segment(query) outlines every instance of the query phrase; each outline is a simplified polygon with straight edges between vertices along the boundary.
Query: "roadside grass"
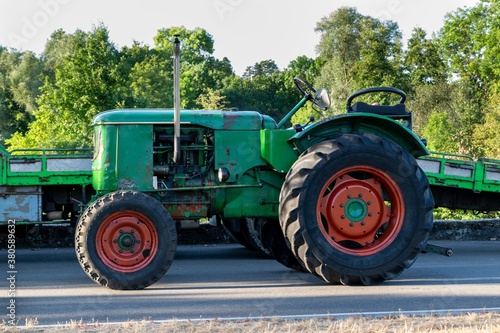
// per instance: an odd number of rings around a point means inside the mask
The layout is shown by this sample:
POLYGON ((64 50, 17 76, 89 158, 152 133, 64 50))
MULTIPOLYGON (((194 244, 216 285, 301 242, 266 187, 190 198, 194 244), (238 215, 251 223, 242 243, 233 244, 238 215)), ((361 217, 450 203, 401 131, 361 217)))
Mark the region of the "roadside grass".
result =
POLYGON ((6 323, 0 324, 0 332, 35 332, 40 333, 51 332, 104 333, 136 333, 157 332, 180 333, 200 333, 204 332, 223 333, 231 332, 238 333, 290 333, 294 332, 309 333, 323 332, 328 333, 338 332, 347 333, 421 333, 425 332, 454 333, 500 333, 500 313, 490 312, 488 313, 472 313, 456 316, 451 315, 445 316, 409 316, 403 315, 380 318, 360 317, 354 317, 338 320, 334 318, 298 320, 276 318, 272 319, 235 321, 223 320, 192 321, 176 320, 164 322, 134 321, 118 324, 102 324, 96 323, 86 324, 81 321, 71 321, 62 325, 50 326, 38 326, 36 319, 27 321, 25 326, 9 327, 6 323))

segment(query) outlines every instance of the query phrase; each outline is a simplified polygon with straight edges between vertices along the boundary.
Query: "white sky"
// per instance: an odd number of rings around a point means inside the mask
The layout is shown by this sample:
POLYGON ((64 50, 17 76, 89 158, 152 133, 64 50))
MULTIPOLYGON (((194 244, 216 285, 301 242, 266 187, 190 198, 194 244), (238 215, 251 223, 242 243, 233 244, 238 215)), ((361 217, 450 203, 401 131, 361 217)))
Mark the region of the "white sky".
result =
POLYGON ((15 48, 19 50, 31 50, 39 54, 53 31, 60 28, 70 33, 78 29, 89 31, 93 25, 103 22, 109 29, 112 41, 119 47, 131 44, 135 40, 151 45, 158 29, 183 25, 190 30, 198 27, 206 29, 213 37, 215 42, 215 56, 219 58, 228 57, 236 73, 241 75, 246 67, 263 60, 272 59, 282 68, 286 67, 290 61, 301 55, 316 57, 315 48, 321 36, 313 31, 317 22, 341 6, 357 7, 360 13, 385 20, 389 19, 397 22, 407 39, 413 28, 418 26, 427 31, 429 36, 442 27, 445 14, 460 8, 475 6, 479 0, 275 0, 134 0, 0 0, 0 45, 15 48))

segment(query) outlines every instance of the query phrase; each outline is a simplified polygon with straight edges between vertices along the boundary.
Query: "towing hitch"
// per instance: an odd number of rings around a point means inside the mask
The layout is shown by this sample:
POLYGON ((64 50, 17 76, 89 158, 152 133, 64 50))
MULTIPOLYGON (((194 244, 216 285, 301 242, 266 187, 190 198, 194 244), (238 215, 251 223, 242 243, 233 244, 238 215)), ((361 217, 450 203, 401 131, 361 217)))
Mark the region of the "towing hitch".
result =
POLYGON ((444 256, 451 257, 454 253, 452 249, 450 248, 438 246, 437 245, 427 244, 424 250, 421 251, 421 253, 432 253, 439 254, 444 256))

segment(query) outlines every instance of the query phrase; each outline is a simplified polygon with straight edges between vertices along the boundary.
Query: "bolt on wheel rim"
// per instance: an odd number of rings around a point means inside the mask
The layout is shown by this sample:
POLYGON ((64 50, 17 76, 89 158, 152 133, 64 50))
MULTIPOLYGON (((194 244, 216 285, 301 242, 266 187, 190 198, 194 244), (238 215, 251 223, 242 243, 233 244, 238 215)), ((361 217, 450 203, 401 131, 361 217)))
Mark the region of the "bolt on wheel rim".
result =
POLYGON ((404 201, 399 187, 389 175, 378 169, 367 166, 356 166, 344 169, 330 177, 323 187, 317 201, 317 219, 320 230, 331 245, 342 252, 362 256, 370 255, 378 252, 389 245, 398 235, 404 220, 404 201))

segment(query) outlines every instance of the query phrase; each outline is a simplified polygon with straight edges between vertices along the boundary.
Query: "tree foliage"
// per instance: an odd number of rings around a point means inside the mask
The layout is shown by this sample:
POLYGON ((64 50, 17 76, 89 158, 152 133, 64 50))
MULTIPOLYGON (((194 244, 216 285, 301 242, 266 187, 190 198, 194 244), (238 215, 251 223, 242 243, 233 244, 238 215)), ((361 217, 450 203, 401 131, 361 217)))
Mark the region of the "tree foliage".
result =
MULTIPOLYGON (((159 28, 152 47, 135 42, 118 50, 110 39, 108 29, 101 23, 88 32, 78 30, 73 33, 57 30, 51 35, 41 56, 0 47, 0 142, 6 142, 11 148, 36 147, 91 147, 91 122, 96 113, 113 108, 173 108, 173 41, 177 35, 181 41, 181 104, 183 108, 255 110, 280 119, 302 98, 292 81, 294 77, 304 78, 318 88, 323 86, 329 90, 333 103, 329 110, 322 112, 308 104, 292 118, 292 123, 308 123, 312 115, 317 119, 343 113, 347 97, 355 90, 373 86, 393 86, 407 91, 407 108, 412 111, 414 131, 428 140, 430 149, 477 156, 500 157, 497 130, 500 125, 499 106, 500 83, 500 0, 481 0, 476 6, 449 13, 440 32, 430 38, 423 29, 415 28, 406 44, 396 23, 361 14, 356 8, 343 7, 324 17, 317 23, 316 30, 320 35, 316 58, 299 56, 281 70, 271 58, 249 65, 242 76, 234 74, 229 58, 218 59, 214 55, 214 38, 202 27, 191 30, 181 27, 159 28)), ((396 103, 385 95, 375 95, 365 102, 396 103)))
POLYGON ((91 124, 93 117, 100 111, 113 108, 116 104, 114 92, 117 82, 115 73, 118 60, 118 53, 114 45, 109 39, 108 30, 101 24, 88 33, 78 30, 72 35, 68 37, 72 52, 62 57, 61 61, 55 65, 55 78, 53 83, 47 80, 41 90, 41 95, 38 100, 39 109, 34 113, 36 120, 29 125, 29 129, 24 135, 18 131, 7 142, 13 147, 65 147, 69 146, 84 147, 91 146, 92 129, 91 124))
MULTIPOLYGON (((189 30, 184 27, 174 27, 166 29, 160 29, 154 39, 156 49, 165 52, 165 56, 169 58, 173 56, 173 50, 172 46, 176 35, 181 41, 181 76, 180 81, 182 94, 181 95, 181 106, 184 108, 196 108, 201 107, 196 101, 200 95, 204 94, 207 89, 221 90, 222 86, 222 82, 225 77, 233 75, 233 70, 230 62, 226 57, 221 60, 217 59, 213 56, 214 50, 214 42, 213 38, 206 30, 199 28, 193 30, 189 30)), ((166 67, 172 69, 172 64, 166 67)))
POLYGON ((315 60, 302 56, 290 62, 289 66, 281 71, 273 60, 265 60, 248 67, 242 77, 234 76, 229 77, 223 81, 224 85, 222 92, 226 96, 230 106, 239 110, 254 110, 271 116, 278 120, 288 113, 299 100, 301 97, 293 83, 293 78, 298 76, 312 79, 317 71, 315 60))
POLYGON ((434 39, 427 39, 427 34, 422 28, 415 28, 408 42, 407 49, 404 56, 404 68, 409 76, 411 87, 416 87, 429 84, 440 84, 446 82, 448 75, 447 69, 438 44, 434 39))
POLYGON ((225 96, 221 95, 220 90, 216 90, 208 88, 204 94, 199 95, 196 101, 197 104, 201 105, 201 108, 205 110, 227 110, 228 103, 225 96))
POLYGON ((495 85, 499 82, 500 68, 500 47, 498 42, 500 35, 500 2, 496 0, 482 0, 476 7, 460 9, 448 15, 440 34, 440 42, 450 68, 451 72, 467 83, 474 93, 481 95, 490 90, 491 85, 495 85))
POLYGON ((0 47, 0 143, 9 137, 16 131, 24 132, 32 118, 32 115, 37 108, 36 98, 37 98, 39 89, 43 83, 43 63, 31 52, 19 52, 15 51, 11 52, 5 48, 0 47))
POLYGON ((354 91, 366 87, 387 85, 405 88, 406 84, 401 65, 402 51, 402 36, 397 24, 391 21, 382 21, 369 16, 362 15, 355 8, 347 7, 342 7, 328 16, 321 19, 316 28, 317 32, 321 33, 321 38, 317 50, 323 63, 319 76, 316 81, 317 85, 328 88, 332 95, 332 114, 341 113, 344 108, 347 97, 354 91))
POLYGON ((445 62, 447 66, 448 75, 452 78, 448 84, 454 87, 451 99, 455 107, 443 109, 454 122, 456 131, 458 135, 454 137, 450 135, 450 143, 454 141, 457 143, 453 152, 470 154, 477 157, 493 152, 498 144, 490 140, 478 140, 483 127, 488 128, 494 127, 498 128, 499 123, 494 115, 494 108, 488 102, 496 99, 500 77, 500 56, 498 42, 500 34, 500 19, 498 13, 500 9, 500 0, 482 0, 477 6, 458 10, 448 15, 446 21, 437 38, 445 62))
POLYGON ((472 140, 475 147, 482 147, 481 155, 490 157, 491 158, 500 159, 500 130, 499 132, 500 124, 500 93, 496 93, 491 96, 488 102, 485 106, 486 114, 484 119, 484 123, 478 124, 474 127, 472 140))

